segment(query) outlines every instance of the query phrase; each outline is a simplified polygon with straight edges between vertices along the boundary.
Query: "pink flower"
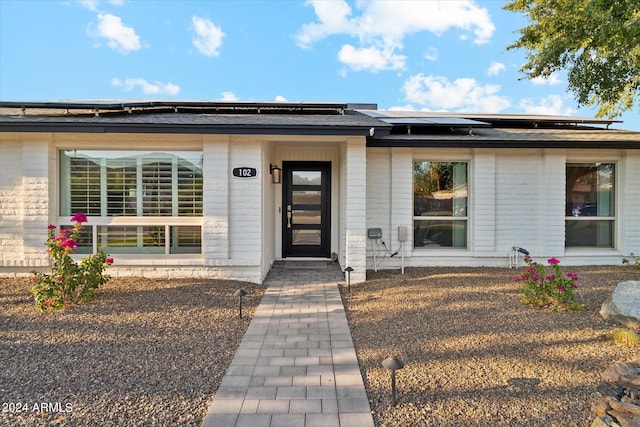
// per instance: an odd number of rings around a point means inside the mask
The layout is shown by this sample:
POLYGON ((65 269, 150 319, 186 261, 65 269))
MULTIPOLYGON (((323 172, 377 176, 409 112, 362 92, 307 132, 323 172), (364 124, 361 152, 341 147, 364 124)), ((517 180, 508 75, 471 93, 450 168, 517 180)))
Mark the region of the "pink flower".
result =
POLYGON ((572 283, 570 286, 571 289, 577 289, 578 286, 577 285, 572 283))
POLYGON ((43 305, 48 306, 50 306, 52 304, 52 300, 47 300, 43 302, 43 305))
POLYGON ((565 291, 565 288, 563 286, 559 286, 557 287, 558 291, 563 292, 565 291))
POLYGON ((105 259, 105 263, 109 265, 113 264, 114 261, 112 257, 106 257, 105 259))
POLYGON ((52 224, 49 224, 48 227, 49 230, 56 229, 56 226, 52 224))
POLYGON ((76 241, 70 238, 66 238, 60 245, 61 248, 68 248, 72 250, 78 249, 77 248, 78 246, 76 241))
POLYGON ((553 280, 557 277, 556 276, 552 274, 553 275, 546 276, 546 280, 552 281, 553 280))
POLYGON ((573 280, 578 280, 578 275, 576 273, 572 273, 570 272, 566 274, 566 277, 573 280))
POLYGON ((66 235, 64 236, 71 234, 71 230, 67 229, 62 229, 64 230, 60 230, 60 235, 66 235))
POLYGON ((556 258, 555 257, 553 258, 548 259, 548 263, 551 265, 557 265, 561 262, 556 258))
POLYGON ((81 212, 77 212, 71 219, 72 222, 84 223, 87 222, 87 218, 85 214, 81 212))

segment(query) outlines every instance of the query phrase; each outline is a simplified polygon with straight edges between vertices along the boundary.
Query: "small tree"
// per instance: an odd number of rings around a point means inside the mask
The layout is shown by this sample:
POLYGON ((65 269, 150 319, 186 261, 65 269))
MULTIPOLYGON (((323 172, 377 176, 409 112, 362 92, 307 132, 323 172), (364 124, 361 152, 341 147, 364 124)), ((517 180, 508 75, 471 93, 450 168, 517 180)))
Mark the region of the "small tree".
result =
POLYGON ((48 225, 48 238, 45 244, 52 262, 50 274, 32 271, 34 285, 32 289, 36 308, 41 311, 61 309, 70 304, 76 304, 94 299, 96 290, 108 281, 109 277, 103 274, 105 269, 113 263, 113 259, 102 252, 85 257, 79 262, 75 262, 70 256, 78 247, 77 242, 81 232, 83 223, 87 222, 86 214, 78 212, 70 219, 76 223, 71 230, 66 229, 60 230, 56 237, 56 225, 48 225))

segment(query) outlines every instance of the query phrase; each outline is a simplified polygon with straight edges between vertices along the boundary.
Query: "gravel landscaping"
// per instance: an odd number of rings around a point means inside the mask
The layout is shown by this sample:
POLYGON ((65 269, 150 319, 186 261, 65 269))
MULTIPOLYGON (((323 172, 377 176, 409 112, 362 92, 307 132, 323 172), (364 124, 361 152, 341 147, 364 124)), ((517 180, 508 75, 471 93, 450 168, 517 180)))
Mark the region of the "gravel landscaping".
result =
POLYGON ((640 350, 619 346, 607 337, 616 325, 603 321, 597 311, 619 281, 640 280, 640 273, 628 267, 575 267, 563 269, 580 275, 576 294, 584 308, 572 313, 543 311, 520 304, 519 284, 513 281, 523 269, 489 268, 430 268, 408 269, 403 277, 398 271, 371 272, 366 283, 354 285, 350 296, 342 289, 353 338, 377 426, 588 426, 593 418, 589 406, 599 398, 600 375, 608 366, 616 362, 638 360, 640 350), (381 361, 392 355, 398 355, 407 365, 397 372, 398 404, 391 406, 390 372, 381 366, 381 361))
POLYGON ((114 278, 99 290, 96 301, 60 311, 44 314, 35 311, 29 290, 31 283, 28 278, 0 278, 0 417, 1 426, 200 426, 207 411, 208 401, 213 397, 264 292, 263 286, 240 282, 196 279, 168 280, 133 278, 114 278), (238 298, 232 295, 241 287, 249 294, 243 298, 243 319, 238 318, 238 298))
MULTIPOLYGON (((593 418, 589 406, 599 398, 600 374, 612 363, 638 360, 640 349, 617 346, 607 336, 616 325, 603 321, 597 311, 619 281, 640 280, 640 273, 628 267, 578 267, 564 269, 580 275, 577 295, 584 308, 573 313, 543 311, 520 304, 519 285, 513 280, 522 270, 491 268, 408 268, 404 277, 397 271, 370 272, 367 283, 351 285, 351 296, 342 291, 356 349, 377 426, 588 426, 593 418), (390 372, 380 366, 383 358, 397 354, 407 365, 397 373, 398 405, 391 407, 390 372)), ((199 426, 263 294, 264 286, 224 280, 115 278, 99 290, 97 301, 44 315, 33 310, 29 278, 0 278, 0 426, 199 426), (243 300, 243 320, 238 319, 238 299, 232 294, 241 287, 249 293, 243 300)))

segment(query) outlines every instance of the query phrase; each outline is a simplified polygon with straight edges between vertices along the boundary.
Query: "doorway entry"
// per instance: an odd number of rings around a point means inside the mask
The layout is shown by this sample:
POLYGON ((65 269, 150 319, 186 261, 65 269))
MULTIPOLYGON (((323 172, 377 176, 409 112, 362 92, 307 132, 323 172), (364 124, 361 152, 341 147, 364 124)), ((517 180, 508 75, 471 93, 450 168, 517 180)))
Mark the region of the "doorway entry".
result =
POLYGON ((331 244, 330 239, 331 228, 330 223, 331 179, 331 162, 297 162, 292 161, 283 163, 283 216, 283 257, 329 257, 331 244))

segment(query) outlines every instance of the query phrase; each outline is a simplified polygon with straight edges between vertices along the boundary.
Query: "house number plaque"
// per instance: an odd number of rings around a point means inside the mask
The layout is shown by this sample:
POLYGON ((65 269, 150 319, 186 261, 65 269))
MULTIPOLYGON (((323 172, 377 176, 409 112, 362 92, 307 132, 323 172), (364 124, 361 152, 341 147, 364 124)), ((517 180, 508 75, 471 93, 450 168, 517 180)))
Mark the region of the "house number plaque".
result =
POLYGON ((253 178, 257 176, 257 170, 256 168, 246 167, 235 167, 237 168, 233 168, 232 173, 234 177, 243 178, 253 178))

